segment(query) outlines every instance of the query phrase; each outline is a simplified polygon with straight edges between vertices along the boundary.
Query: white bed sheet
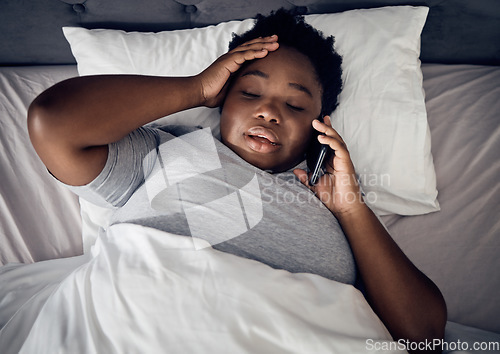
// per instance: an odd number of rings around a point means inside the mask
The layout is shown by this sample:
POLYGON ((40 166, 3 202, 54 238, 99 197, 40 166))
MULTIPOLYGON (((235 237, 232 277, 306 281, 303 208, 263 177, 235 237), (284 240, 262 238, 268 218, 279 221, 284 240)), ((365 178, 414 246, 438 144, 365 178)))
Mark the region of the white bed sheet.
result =
MULTIPOLYGON (((412 217, 389 216, 384 219, 392 235, 415 264, 437 283, 446 298, 450 320, 464 324, 500 333, 500 258, 497 254, 500 248, 499 193, 500 162, 497 155, 500 150, 500 68, 464 65, 423 65, 424 84, 437 178, 441 212, 412 217)), ((36 95, 57 81, 77 75, 76 67, 72 66, 0 68, 0 211, 0 263, 19 262, 27 263, 82 254, 81 221, 77 199, 53 180, 37 157, 29 141, 26 129, 26 109, 36 95)))
POLYGON ((437 179, 438 195, 441 211, 421 216, 403 217, 395 215, 383 218, 394 238, 413 262, 439 286, 447 302, 449 319, 453 321, 500 333, 500 258, 498 254, 500 247, 500 67, 461 65, 423 65, 427 109, 432 141, 432 149, 437 179))
POLYGON ((0 67, 0 238, 0 264, 11 262, 29 263, 47 259, 72 256, 82 252, 80 233, 81 225, 77 198, 54 181, 38 158, 29 140, 26 125, 27 108, 33 99, 46 88, 59 81, 78 74, 75 66, 20 67, 16 68, 0 67))

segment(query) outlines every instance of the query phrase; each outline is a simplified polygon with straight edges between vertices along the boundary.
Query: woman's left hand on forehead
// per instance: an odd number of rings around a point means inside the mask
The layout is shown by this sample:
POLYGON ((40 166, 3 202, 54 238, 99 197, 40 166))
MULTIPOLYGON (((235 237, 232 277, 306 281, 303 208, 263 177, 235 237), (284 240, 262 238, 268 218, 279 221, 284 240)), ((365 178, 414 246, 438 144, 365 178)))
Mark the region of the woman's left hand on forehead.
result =
POLYGON ((331 120, 329 116, 325 116, 323 123, 318 120, 313 121, 313 127, 319 132, 324 134, 318 136, 319 142, 330 147, 334 153, 330 154, 331 158, 325 162, 325 173, 314 186, 309 186, 309 176, 304 170, 298 169, 294 170, 295 174, 303 184, 313 191, 318 198, 335 214, 347 212, 359 206, 363 201, 355 173, 355 170, 346 145, 342 138, 331 125, 331 120))

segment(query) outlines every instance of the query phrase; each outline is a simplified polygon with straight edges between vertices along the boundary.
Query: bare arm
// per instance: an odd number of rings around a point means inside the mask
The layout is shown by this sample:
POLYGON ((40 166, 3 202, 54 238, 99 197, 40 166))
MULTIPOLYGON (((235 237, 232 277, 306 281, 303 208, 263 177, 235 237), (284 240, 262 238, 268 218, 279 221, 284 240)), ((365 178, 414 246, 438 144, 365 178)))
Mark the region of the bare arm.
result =
POLYGON ((366 205, 362 204, 356 209, 338 216, 339 221, 351 245, 366 292, 367 299, 374 310, 380 317, 395 339, 408 339, 415 342, 439 338, 443 338, 446 319, 446 306, 439 290, 432 281, 416 268, 400 249, 373 213, 366 205))
POLYGON ((336 153, 327 166, 327 172, 314 187, 309 186, 306 172, 302 170, 294 171, 300 180, 316 193, 316 194, 338 219, 351 246, 369 303, 391 333, 394 339, 407 339, 413 341, 431 340, 435 338, 443 338, 447 315, 445 302, 439 290, 434 283, 415 267, 398 246, 374 214, 363 202, 355 177, 354 168, 347 149, 342 139, 331 126, 329 117, 325 117, 325 124, 318 121, 313 122, 313 127, 326 135, 319 137, 320 142, 329 145, 336 153))
POLYGON ((79 77, 64 81, 48 89, 33 101, 28 112, 28 127, 32 143, 41 159, 50 171, 63 182, 75 185, 86 184, 95 178, 103 168, 107 157, 107 144, 118 140, 139 127, 158 118, 202 103, 200 87, 193 78, 166 78, 128 75, 110 75, 106 76, 79 77))
POLYGON ((275 50, 278 46, 276 36, 251 41, 222 56, 201 74, 190 77, 163 77, 132 75, 109 75, 80 77, 67 80, 57 84, 45 91, 34 100, 28 111, 28 129, 33 146, 41 159, 54 176, 63 182, 72 185, 81 185, 89 183, 101 172, 106 162, 109 143, 115 142, 141 126, 164 116, 193 107, 200 106, 214 107, 219 105, 225 93, 226 84, 231 74, 236 71, 245 61, 263 57, 271 50, 275 50))

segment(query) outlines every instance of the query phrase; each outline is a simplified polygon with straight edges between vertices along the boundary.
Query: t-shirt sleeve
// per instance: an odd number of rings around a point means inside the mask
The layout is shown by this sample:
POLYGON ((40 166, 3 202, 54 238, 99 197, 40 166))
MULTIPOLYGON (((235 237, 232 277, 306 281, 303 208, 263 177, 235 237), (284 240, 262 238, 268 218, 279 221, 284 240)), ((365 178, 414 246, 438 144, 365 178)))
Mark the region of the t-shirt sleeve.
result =
POLYGON ((145 178, 151 171, 155 163, 157 156, 156 150, 159 144, 159 133, 157 129, 146 127, 141 127, 123 138, 117 142, 109 144, 107 161, 102 171, 93 181, 86 185, 82 186, 74 186, 64 185, 69 189, 81 197, 98 206, 108 207, 112 206, 117 207, 123 206, 140 185, 144 183, 145 178))

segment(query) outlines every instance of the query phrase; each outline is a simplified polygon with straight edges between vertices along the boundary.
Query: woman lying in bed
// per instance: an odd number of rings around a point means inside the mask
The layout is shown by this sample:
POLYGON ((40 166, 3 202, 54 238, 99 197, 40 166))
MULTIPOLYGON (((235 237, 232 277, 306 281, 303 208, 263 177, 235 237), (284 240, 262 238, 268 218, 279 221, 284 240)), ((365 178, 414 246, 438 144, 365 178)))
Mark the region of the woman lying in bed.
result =
POLYGON ((81 77, 62 82, 42 93, 30 106, 28 121, 30 136, 37 153, 52 174, 81 196, 101 205, 117 206, 112 223, 131 222, 182 235, 205 238, 216 249, 263 262, 273 267, 290 271, 314 273, 341 282, 354 284, 357 270, 369 303, 394 337, 418 341, 443 337, 446 318, 446 308, 442 295, 434 284, 409 261, 362 199, 346 144, 332 127, 328 114, 335 109, 341 86, 341 57, 333 50, 333 38, 325 39, 299 17, 280 11, 267 17, 260 17, 252 30, 233 39, 229 51, 200 74, 192 77, 153 77, 126 75, 81 77), (172 127, 155 128, 144 125, 164 116, 197 106, 221 107, 221 142, 215 140, 207 130, 172 127), (331 148, 324 174, 315 185, 310 185, 303 160, 309 146, 318 142, 331 148), (233 205, 228 195, 238 195, 233 205))

